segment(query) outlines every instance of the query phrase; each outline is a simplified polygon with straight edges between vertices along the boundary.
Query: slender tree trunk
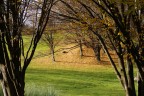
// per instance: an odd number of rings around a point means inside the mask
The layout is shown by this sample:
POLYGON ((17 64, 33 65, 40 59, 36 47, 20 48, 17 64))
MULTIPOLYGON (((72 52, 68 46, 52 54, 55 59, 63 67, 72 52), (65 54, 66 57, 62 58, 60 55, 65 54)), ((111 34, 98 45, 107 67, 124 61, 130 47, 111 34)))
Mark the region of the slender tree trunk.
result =
MULTIPOLYGON (((55 52, 54 52, 54 45, 53 45, 53 41, 51 41, 51 43, 50 43, 50 50, 52 55, 52 61, 55 62, 55 52)), ((51 39, 52 40, 52 39, 51 39)))
POLYGON ((8 95, 5 88, 3 81, 1 79, 2 90, 3 92, 3 96, 8 96, 8 95))
POLYGON ((83 53, 82 42, 83 41, 79 40, 79 44, 80 52, 80 56, 82 59, 83 53))
POLYGON ((3 95, 6 96, 7 96, 7 94, 3 80, 3 77, 1 71, 0 72, 0 80, 2 87, 3 95))
POLYGON ((141 76, 138 76, 138 96, 144 96, 144 81, 141 81, 143 80, 139 77, 141 76))
MULTIPOLYGON (((3 80, 3 76, 2 75, 1 83, 3 91, 3 95, 5 96, 9 96, 8 95, 7 89, 5 85, 6 84, 4 78, 3 80)), ((2 67, 1 65, 1 69, 3 69, 2 67)), ((3 70, 1 70, 1 71, 2 71, 3 70)))
POLYGON ((95 48, 93 48, 95 55, 95 57, 98 62, 101 61, 100 54, 101 46, 100 45, 96 45, 95 48))
POLYGON ((130 56, 128 54, 127 58, 127 62, 128 72, 128 86, 129 90, 128 88, 130 95, 131 96, 136 96, 136 93, 134 81, 134 75, 133 66, 130 56))
POLYGON ((124 60, 122 56, 118 56, 118 62, 120 66, 120 72, 122 76, 121 79, 123 87, 125 91, 126 96, 131 96, 130 93, 128 86, 128 78, 126 72, 126 70, 124 66, 124 60))
POLYGON ((54 49, 51 49, 52 55, 52 59, 55 63, 55 56, 54 49))

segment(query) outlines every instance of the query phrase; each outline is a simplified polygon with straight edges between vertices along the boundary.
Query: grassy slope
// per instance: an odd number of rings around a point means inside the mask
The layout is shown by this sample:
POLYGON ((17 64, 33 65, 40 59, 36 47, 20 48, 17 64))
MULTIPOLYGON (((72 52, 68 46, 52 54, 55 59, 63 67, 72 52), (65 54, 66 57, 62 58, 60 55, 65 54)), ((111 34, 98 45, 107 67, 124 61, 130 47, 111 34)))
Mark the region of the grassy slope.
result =
POLYGON ((123 91, 121 86, 115 75, 112 68, 108 65, 104 66, 105 65, 97 65, 77 64, 73 64, 69 63, 65 64, 58 62, 53 63, 48 60, 45 59, 49 57, 43 57, 42 59, 38 58, 33 60, 32 63, 27 72, 26 77, 27 86, 35 87, 36 86, 41 87, 39 88, 43 87, 46 89, 41 91, 45 91, 47 88, 52 87, 57 91, 57 93, 61 96, 124 96, 124 91, 123 91), (45 63, 41 63, 44 59, 45 63))
MULTIPOLYGON (((73 54, 67 53, 69 54, 58 54, 56 57, 57 62, 51 62, 51 60, 49 56, 45 57, 41 57, 41 55, 46 54, 48 50, 44 43, 42 42, 39 43, 36 53, 34 57, 38 57, 37 58, 33 59, 26 74, 26 93, 31 95, 27 95, 29 96, 47 96, 48 92, 46 91, 49 91, 53 93, 55 93, 61 96, 124 96, 124 91, 123 91, 121 86, 114 73, 112 68, 108 65, 94 65, 93 62, 85 62, 91 60, 93 60, 93 57, 87 57, 87 60, 81 59, 83 60, 78 59, 78 58, 79 57, 75 56, 75 52, 70 52, 73 54), (76 58, 72 58, 72 55, 76 57, 76 58), (73 61, 74 59, 78 60, 80 61, 73 61)), ((29 42, 28 41, 29 38, 25 37, 26 38, 25 42, 29 42)), ((53 96, 55 95, 50 95, 53 96)))

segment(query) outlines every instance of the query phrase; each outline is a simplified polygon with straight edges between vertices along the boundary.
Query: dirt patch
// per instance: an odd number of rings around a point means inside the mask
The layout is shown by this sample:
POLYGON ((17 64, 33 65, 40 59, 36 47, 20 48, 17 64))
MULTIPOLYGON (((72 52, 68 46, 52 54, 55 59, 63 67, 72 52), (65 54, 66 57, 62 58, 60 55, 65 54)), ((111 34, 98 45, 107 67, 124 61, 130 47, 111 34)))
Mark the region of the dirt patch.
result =
MULTIPOLYGON (((76 45, 72 44, 70 45, 68 45, 65 47, 66 49, 56 53, 55 58, 56 62, 53 62, 51 57, 50 55, 48 56, 41 57, 37 58, 38 60, 36 61, 40 63, 40 64, 44 63, 43 64, 50 62, 49 63, 69 64, 76 65, 74 64, 93 65, 109 65, 110 63, 108 58, 106 54, 102 49, 101 52, 101 60, 99 63, 96 59, 93 51, 91 48, 86 48, 88 47, 83 46, 83 55, 85 55, 81 57, 80 55, 80 51, 79 47, 77 47, 71 50, 71 49, 68 48, 72 47, 76 45)), ((117 62, 117 58, 114 52, 112 51, 110 51, 111 54, 115 62, 117 62)))
MULTIPOLYGON (((63 50, 63 51, 58 53, 56 56, 56 62, 70 63, 73 64, 71 63, 78 64, 110 64, 109 60, 106 54, 106 53, 103 52, 103 50, 101 50, 101 62, 98 62, 95 57, 93 50, 90 48, 86 48, 88 47, 83 46, 83 55, 85 55, 81 57, 80 55, 80 51, 79 47, 72 50, 63 50)), ((115 58, 115 53, 112 51, 109 52, 111 53, 113 58, 115 58)))

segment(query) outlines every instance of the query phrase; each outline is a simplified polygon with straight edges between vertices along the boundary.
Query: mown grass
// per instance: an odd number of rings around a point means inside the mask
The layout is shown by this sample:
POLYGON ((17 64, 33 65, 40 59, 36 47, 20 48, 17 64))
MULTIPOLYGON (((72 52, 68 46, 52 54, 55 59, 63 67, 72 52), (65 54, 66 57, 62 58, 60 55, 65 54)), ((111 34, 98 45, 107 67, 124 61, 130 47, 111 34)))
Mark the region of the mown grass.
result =
MULTIPOLYGON (((48 87, 54 87, 52 88, 56 91, 53 92, 57 94, 57 96, 124 96, 124 92, 122 88, 113 71, 113 69, 108 66, 93 65, 86 69, 83 69, 87 67, 79 67, 80 65, 73 67, 72 68, 71 64, 69 68, 67 64, 66 66, 62 64, 56 65, 52 64, 48 64, 48 65, 44 67, 44 65, 34 66, 33 64, 28 70, 26 75, 26 79, 27 85, 31 86, 31 83, 35 85, 40 87, 39 91, 40 89, 41 91, 41 87, 44 87, 46 91, 48 87)), ((43 88, 42 91, 44 91, 43 88)), ((27 87, 26 88, 27 90, 27 87)))
MULTIPOLYGON (((47 45, 42 42, 41 40, 36 51, 34 58, 37 57, 39 57, 33 60, 32 61, 27 71, 26 75, 26 79, 25 96, 123 96, 125 95, 120 83, 119 82, 113 70, 110 65, 104 66, 106 65, 95 65, 79 64, 75 64, 60 62, 54 62, 46 61, 45 59, 50 57, 40 57, 38 56, 47 53, 48 49, 47 45)), ((26 36, 24 41, 27 42, 29 42, 29 37, 26 36)), ((2 91, 0 87, 0 96, 2 96, 2 91)), ((29 46, 26 43, 25 47, 29 46)))
POLYGON ((112 69, 109 66, 93 65, 86 69, 83 69, 87 67, 79 67, 80 65, 73 67, 72 68, 71 64, 69 68, 67 64, 66 66, 62 64, 59 65, 49 64, 47 66, 41 65, 36 64, 36 67, 35 64, 33 64, 32 64, 27 71, 26 76, 26 83, 25 92, 26 92, 25 96, 124 96, 124 92, 112 69))

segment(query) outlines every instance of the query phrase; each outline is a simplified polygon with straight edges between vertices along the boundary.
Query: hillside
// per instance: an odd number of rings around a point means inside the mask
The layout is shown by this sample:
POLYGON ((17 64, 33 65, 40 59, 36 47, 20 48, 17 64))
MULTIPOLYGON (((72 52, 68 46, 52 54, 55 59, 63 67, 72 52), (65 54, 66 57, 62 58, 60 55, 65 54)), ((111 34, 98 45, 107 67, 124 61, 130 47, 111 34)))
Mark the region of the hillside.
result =
MULTIPOLYGON (((83 55, 81 58, 80 53, 79 47, 77 47, 72 49, 70 48, 76 45, 72 44, 68 44, 70 45, 65 45, 61 46, 60 50, 61 49, 64 49, 55 53, 56 62, 54 63, 61 63, 65 64, 63 63, 74 64, 91 64, 89 65, 103 64, 105 65, 110 64, 109 60, 106 54, 102 49, 101 52, 101 62, 97 62, 97 60, 95 58, 93 50, 90 48, 86 48, 88 47, 83 46, 83 53, 84 57, 83 55)), ((43 52, 45 53, 40 52, 40 53, 36 55, 38 56, 34 56, 40 59, 38 60, 42 60, 44 62, 52 62, 51 55, 48 55, 47 57, 48 52, 43 52)), ((115 57, 115 53, 112 51, 110 51, 111 54, 114 60, 117 61, 116 59, 118 58, 115 57)))

